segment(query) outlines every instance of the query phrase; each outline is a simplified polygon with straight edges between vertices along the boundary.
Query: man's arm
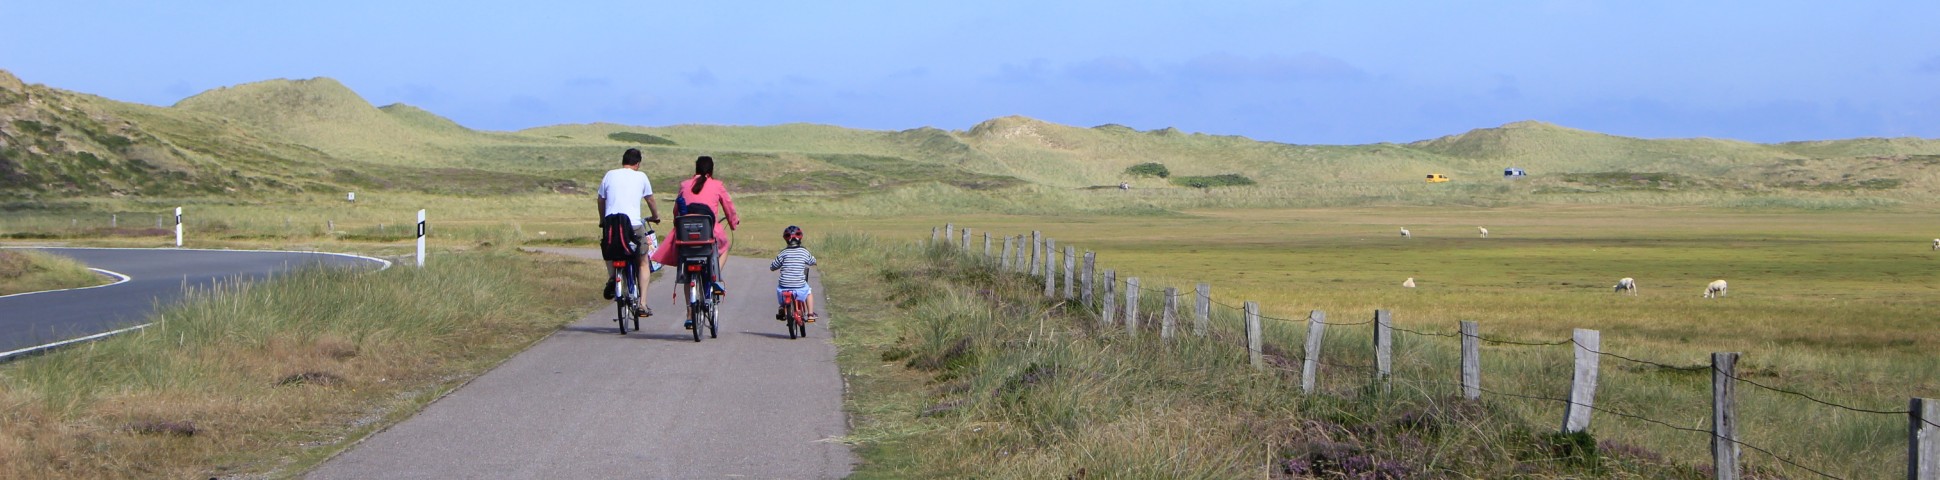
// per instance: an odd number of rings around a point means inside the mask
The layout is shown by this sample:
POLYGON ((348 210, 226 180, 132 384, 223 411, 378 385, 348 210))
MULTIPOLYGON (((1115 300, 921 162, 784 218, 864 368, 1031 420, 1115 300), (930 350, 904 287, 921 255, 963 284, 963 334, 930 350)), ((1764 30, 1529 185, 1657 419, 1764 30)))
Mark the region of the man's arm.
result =
POLYGON ((603 219, 606 215, 606 202, 605 197, 596 197, 597 208, 598 214, 598 218, 603 219))
POLYGON ((649 211, 650 216, 646 220, 646 222, 658 224, 660 221, 655 200, 651 195, 644 197, 645 204, 649 211))

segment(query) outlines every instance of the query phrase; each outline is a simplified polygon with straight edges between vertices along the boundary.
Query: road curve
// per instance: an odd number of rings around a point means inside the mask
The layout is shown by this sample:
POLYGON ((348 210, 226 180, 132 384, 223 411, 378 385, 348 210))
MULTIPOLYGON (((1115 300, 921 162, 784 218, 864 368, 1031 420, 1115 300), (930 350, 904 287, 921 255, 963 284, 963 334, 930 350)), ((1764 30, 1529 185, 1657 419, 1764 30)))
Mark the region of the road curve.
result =
POLYGON ((383 260, 332 253, 225 250, 79 248, 31 247, 31 249, 74 259, 95 268, 115 272, 129 277, 128 281, 103 287, 26 293, 0 297, 0 352, 11 352, 142 324, 155 313, 156 307, 179 301, 190 288, 205 289, 220 282, 253 282, 291 269, 316 265, 380 267, 389 264, 383 260))
MULTIPOLYGON (((729 294, 721 306, 719 337, 695 343, 681 324, 669 275, 652 284, 647 296, 657 315, 642 321, 644 331, 618 335, 610 302, 426 408, 412 418, 372 436, 308 474, 309 479, 452 478, 840 478, 849 475, 856 460, 847 447, 830 439, 847 433, 842 381, 826 321, 810 325, 808 339, 789 340, 783 325, 773 319, 775 274, 767 270, 768 259, 737 257, 728 261, 729 294)), ((596 258, 595 249, 543 249, 549 252, 596 258)), ((592 301, 599 286, 593 284, 585 290, 592 301)), ((819 280, 811 278, 820 298, 819 280)))

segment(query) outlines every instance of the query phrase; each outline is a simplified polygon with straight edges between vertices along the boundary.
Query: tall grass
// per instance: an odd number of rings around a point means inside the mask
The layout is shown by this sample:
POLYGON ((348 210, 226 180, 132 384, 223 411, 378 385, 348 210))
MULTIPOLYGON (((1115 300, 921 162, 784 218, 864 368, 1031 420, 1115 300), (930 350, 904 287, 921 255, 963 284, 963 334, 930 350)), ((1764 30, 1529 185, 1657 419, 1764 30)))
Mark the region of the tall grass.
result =
MULTIPOLYGON (((1153 329, 1130 335, 1120 327, 1100 327, 1095 316, 1068 303, 1044 300, 1038 285, 947 248, 928 248, 850 236, 823 239, 824 274, 844 371, 850 378, 854 433, 846 439, 863 448, 858 478, 968 477, 1235 478, 1295 475, 1492 477, 1609 475, 1692 478, 1694 472, 1645 455, 1569 452, 1567 441, 1539 433, 1549 428, 1524 423, 1512 404, 1450 405, 1435 392, 1403 389, 1387 396, 1338 384, 1330 395, 1299 396, 1296 379, 1280 372, 1253 370, 1228 333, 1159 342, 1153 329)), ((1329 347, 1349 351, 1347 336, 1329 347)), ((1236 321, 1222 313, 1223 325, 1236 321)))
POLYGON ((0 251, 0 296, 19 293, 83 287, 105 284, 110 280, 87 269, 85 265, 66 257, 26 250, 6 249, 0 251))
MULTIPOLYGON (((1301 353, 1309 310, 1323 310, 1332 322, 1362 325, 1328 327, 1321 390, 1340 396, 1366 388, 1371 360, 1368 320, 1375 309, 1390 309, 1399 327, 1438 335, 1398 333, 1395 389, 1434 399, 1454 395, 1457 320, 1479 321, 1486 336, 1532 342, 1567 341, 1572 328, 1601 329, 1605 352, 1676 366, 1706 366, 1709 352, 1742 351, 1741 378, 1863 409, 1901 411, 1908 397, 1929 397, 1940 388, 1924 371, 1940 367, 1929 353, 1940 341, 1922 321, 1940 309, 1933 299, 1927 240, 1911 227, 1930 215, 1881 213, 1732 213, 1653 208, 1634 211, 1595 209, 1467 210, 1418 208, 1219 212, 1149 219, 1078 217, 1035 219, 976 217, 951 220, 1006 235, 1040 228, 1063 244, 1099 252, 1099 269, 1116 269, 1120 280, 1136 276, 1150 289, 1210 282, 1217 301, 1231 305, 1254 299, 1264 306, 1269 352, 1301 353), (1622 275, 1653 280, 1640 297, 1612 295, 1608 286, 1622 275), (1713 276, 1732 279, 1732 297, 1706 300, 1697 294, 1713 276), (1402 241, 1392 230, 1397 223, 1414 227, 1416 238, 1402 241), (1497 236, 1475 239, 1475 224, 1488 224, 1497 236), (1399 278, 1418 277, 1419 289, 1399 288, 1399 278)), ((1906 444, 1903 415, 1854 412, 1743 383, 1739 403, 1745 441, 1802 464, 1847 477, 1898 476, 1906 444)), ((1484 389, 1544 397, 1536 400, 1489 393, 1494 409, 1545 432, 1559 427, 1572 364, 1568 346, 1485 346, 1484 389)), ((1689 428, 1705 428, 1710 406, 1708 375, 1606 357, 1597 406, 1689 428)), ((1599 412, 1590 431, 1610 448, 1690 466, 1706 462, 1706 436, 1599 412)), ((1235 350, 1242 328, 1232 307, 1216 307, 1215 330, 1235 350)), ((1788 476, 1811 474, 1755 451, 1745 457, 1755 468, 1788 476)), ((1146 291, 1144 312, 1156 312, 1158 294, 1146 291)))
POLYGON ((184 303, 160 311, 154 327, 0 367, 0 478, 177 478, 296 472, 405 415, 577 317, 598 274, 582 262, 501 252, 445 255, 423 268, 393 268, 380 272, 331 269, 300 270, 267 282, 195 292, 184 303))

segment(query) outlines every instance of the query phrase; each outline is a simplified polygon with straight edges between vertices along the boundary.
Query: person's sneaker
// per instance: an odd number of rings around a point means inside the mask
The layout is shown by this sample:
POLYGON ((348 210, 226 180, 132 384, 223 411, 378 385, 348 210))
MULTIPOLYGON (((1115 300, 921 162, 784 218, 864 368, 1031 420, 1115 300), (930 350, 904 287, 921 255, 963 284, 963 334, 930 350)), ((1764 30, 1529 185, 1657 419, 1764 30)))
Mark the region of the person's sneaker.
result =
POLYGON ((691 319, 684 322, 683 328, 687 330, 694 330, 694 323, 691 319))
POLYGON ((653 310, 648 306, 643 304, 636 307, 636 313, 637 317, 644 318, 653 316, 653 310))
POLYGON ((785 309, 778 309, 777 314, 776 312, 775 319, 778 321, 785 321, 786 317, 785 313, 785 309))
POLYGON ((814 323, 818 318, 817 314, 811 312, 805 316, 805 323, 814 323))
POLYGON ((603 290, 603 295, 604 299, 611 300, 615 298, 616 284, 615 280, 611 279, 608 279, 603 290))

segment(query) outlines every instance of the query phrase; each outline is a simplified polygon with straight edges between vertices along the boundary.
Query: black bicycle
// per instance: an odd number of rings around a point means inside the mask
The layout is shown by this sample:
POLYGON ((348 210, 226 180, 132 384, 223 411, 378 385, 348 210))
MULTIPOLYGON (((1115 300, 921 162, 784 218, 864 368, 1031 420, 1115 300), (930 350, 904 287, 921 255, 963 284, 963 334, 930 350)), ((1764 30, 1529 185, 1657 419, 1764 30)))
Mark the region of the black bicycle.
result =
POLYGON ((685 326, 692 330, 695 343, 701 341, 704 329, 708 338, 717 338, 718 330, 716 322, 718 302, 718 296, 713 284, 718 266, 716 243, 714 236, 714 219, 710 210, 694 205, 688 205, 685 213, 674 218, 673 231, 669 240, 673 245, 679 260, 678 283, 687 301, 687 318, 685 326))
POLYGON ((718 338, 718 329, 716 319, 718 311, 718 299, 711 285, 709 271, 712 266, 706 259, 689 259, 698 261, 684 261, 681 278, 682 290, 686 296, 687 306, 687 317, 686 326, 691 329, 694 341, 700 343, 704 329, 708 338, 718 338))
MULTIPOLYGON (((639 279, 640 267, 631 260, 617 260, 611 262, 614 272, 613 284, 616 291, 610 293, 616 304, 616 322, 619 326, 619 334, 624 335, 629 332, 628 321, 632 321, 631 330, 640 331, 640 318, 646 315, 639 307, 641 296, 639 279)), ((654 233, 650 228, 646 233, 647 238, 653 238, 654 233)))

